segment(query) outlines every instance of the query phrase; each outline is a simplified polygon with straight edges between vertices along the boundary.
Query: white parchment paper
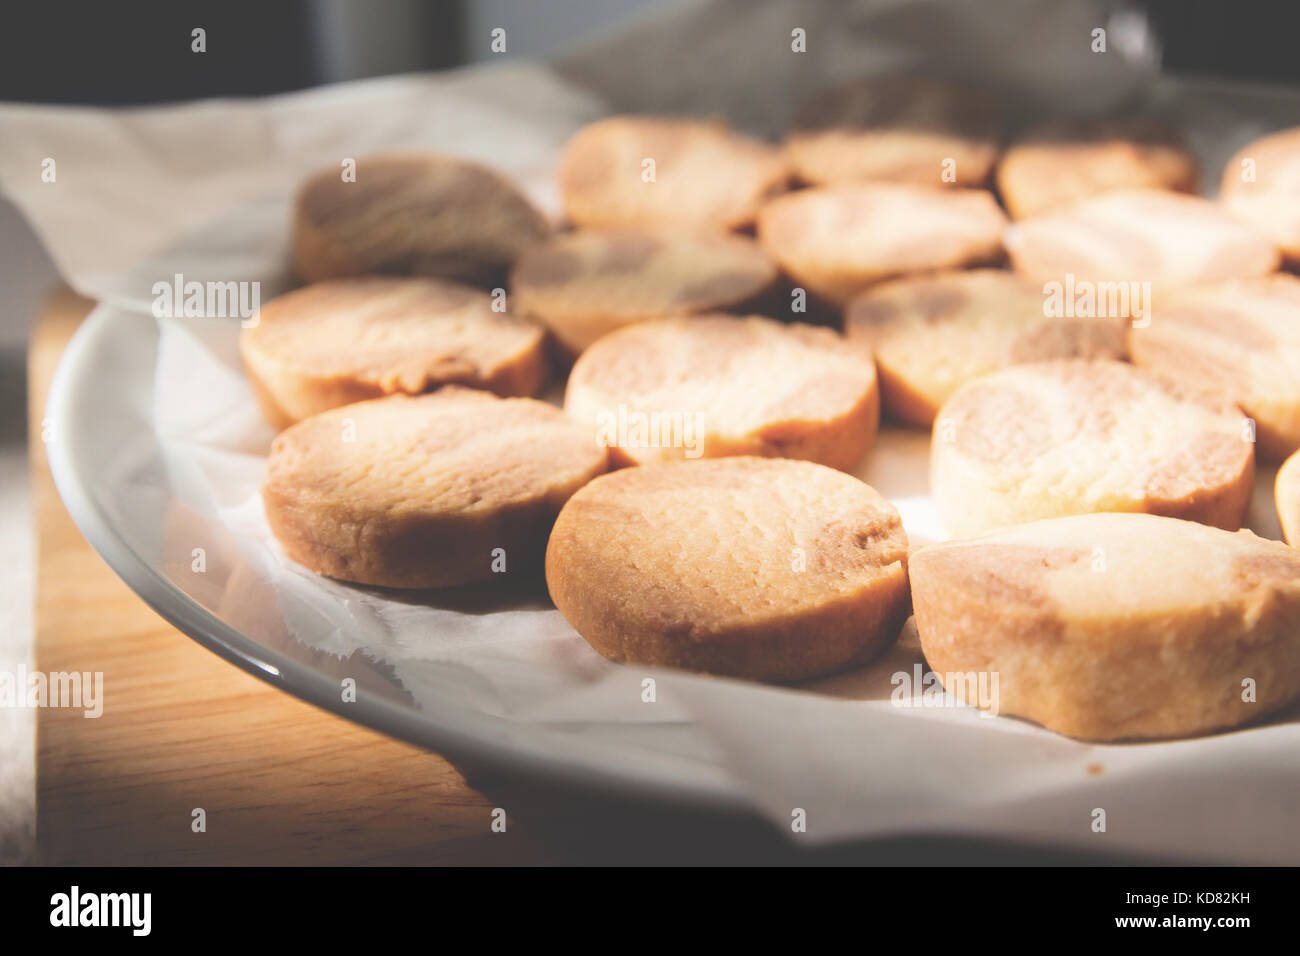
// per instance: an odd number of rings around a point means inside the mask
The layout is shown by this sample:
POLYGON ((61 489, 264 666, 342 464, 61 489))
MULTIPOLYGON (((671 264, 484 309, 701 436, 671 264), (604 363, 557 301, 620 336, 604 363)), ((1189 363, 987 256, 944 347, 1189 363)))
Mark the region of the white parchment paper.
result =
MULTIPOLYGON (((416 704, 434 699, 557 733, 557 747, 607 745, 612 758, 707 778, 734 792, 787 832, 794 807, 807 813, 809 841, 914 833, 956 833, 1174 858, 1275 863, 1300 862, 1300 726, 1293 715, 1259 727, 1192 741, 1114 746, 1083 745, 1020 721, 955 707, 899 706, 893 676, 924 666, 912 627, 883 659, 861 671, 790 689, 614 666, 596 656, 540 594, 484 606, 471 594, 405 601, 318 578, 286 562, 268 533, 256 493, 271 432, 259 419, 237 361, 234 322, 162 319, 153 418, 167 449, 168 483, 181 505, 237 532, 239 571, 228 582, 233 616, 258 594, 271 601, 288 639, 338 661, 358 653, 380 663, 416 704), (656 703, 643 703, 641 680, 652 672, 659 682, 656 703), (1106 810, 1106 832, 1092 829, 1096 808, 1106 810)), ((1172 116, 1187 129, 1212 182, 1226 155, 1260 131, 1298 121, 1300 98, 1203 84, 1158 82, 1141 57, 1091 53, 1090 31, 1109 22, 1101 3, 820 2, 715 0, 680 4, 668 17, 610 36, 554 63, 512 63, 441 74, 388 78, 261 100, 126 111, 0 106, 0 187, 24 211, 75 288, 118 307, 148 312, 153 283, 182 272, 187 280, 260 281, 264 297, 285 286, 289 201, 296 183, 316 168, 389 147, 438 149, 479 159, 517 178, 543 207, 554 212, 553 168, 558 148, 580 124, 612 110, 645 109, 723 114, 756 133, 779 130, 799 95, 827 81, 877 69, 909 67, 976 76, 1000 88, 1019 115, 1102 108, 1137 100, 1172 116), (794 28, 806 30, 808 53, 790 51, 794 28), (46 157, 58 163, 55 183, 40 180, 46 157)), ((886 429, 860 473, 898 506, 914 544, 943 538, 926 491, 927 435, 886 429)), ((1267 468, 1260 475, 1250 523, 1262 534, 1278 537, 1267 468)), ((129 488, 137 475, 105 475, 129 488)))

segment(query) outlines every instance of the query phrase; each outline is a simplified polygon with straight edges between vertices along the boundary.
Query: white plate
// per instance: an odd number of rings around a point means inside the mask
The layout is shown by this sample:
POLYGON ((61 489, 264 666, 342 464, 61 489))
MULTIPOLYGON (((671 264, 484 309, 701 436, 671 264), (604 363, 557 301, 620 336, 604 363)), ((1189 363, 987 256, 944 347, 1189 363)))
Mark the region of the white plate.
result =
MULTIPOLYGON (((279 559, 253 499, 265 443, 235 355, 233 325, 159 322, 147 313, 153 283, 182 271, 188 279, 261 280, 264 301, 285 282, 289 193, 280 190, 237 208, 114 283, 117 306, 98 307, 71 342, 51 386, 49 459, 60 494, 88 541, 131 588, 181 631, 248 672, 318 706, 475 767, 506 770, 642 798, 755 810, 786 830, 794 807, 808 811, 808 841, 912 835, 951 834, 1198 860, 1289 863, 1300 862, 1300 832, 1288 801, 1300 788, 1300 727, 1295 712, 1258 727, 1191 741, 1109 747, 1078 743, 1010 718, 983 719, 966 710, 894 707, 892 679, 924 664, 911 634, 869 668, 790 690, 676 673, 614 667, 596 656, 537 592, 512 599, 510 614, 482 594, 413 597, 408 603, 316 578, 279 559), (641 705, 639 684, 650 675, 659 683, 655 707, 641 705), (1091 811, 1106 807, 1112 826, 1103 840, 1091 827, 1091 811), (339 685, 349 677, 357 683, 356 701, 344 701, 339 685), (187 401, 199 411, 190 423, 172 413, 187 401), (195 384, 184 380, 192 362, 204 370, 195 384), (207 563, 198 574, 190 561, 200 547, 207 563), (222 410, 204 419, 207 403, 222 410)), ((1294 98, 1183 82, 1166 91, 1171 114, 1184 119, 1211 186, 1214 172, 1244 139, 1294 113, 1294 98)), ((913 544, 940 537, 927 491, 925 434, 885 430, 860 475, 898 505, 913 544)), ((1278 537, 1271 492, 1273 469, 1260 468, 1250 522, 1261 534, 1278 537)))

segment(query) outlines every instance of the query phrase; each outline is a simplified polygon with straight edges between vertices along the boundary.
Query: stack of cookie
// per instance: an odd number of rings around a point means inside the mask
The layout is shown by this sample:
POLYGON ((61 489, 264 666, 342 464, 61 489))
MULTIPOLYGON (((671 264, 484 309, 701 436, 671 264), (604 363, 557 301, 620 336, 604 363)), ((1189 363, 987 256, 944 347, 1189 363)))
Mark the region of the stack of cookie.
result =
POLYGON ((277 428, 263 494, 269 525, 289 558, 320 574, 381 588, 447 588, 544 572, 554 604, 595 649, 612 660, 769 681, 796 682, 865 663, 894 641, 914 607, 923 651, 939 676, 996 672, 1001 710, 1089 739, 1178 736, 1240 725, 1300 700, 1300 551, 1240 531, 1259 459, 1281 461, 1276 506, 1293 544, 1300 522, 1300 279, 1277 270, 1300 261, 1300 129, 1246 146, 1225 171, 1220 203, 1196 197, 1197 166, 1175 130, 1142 118, 1053 122, 1008 138, 993 98, 931 78, 881 76, 814 95, 780 145, 758 141, 713 120, 618 116, 584 127, 563 150, 558 172, 565 222, 557 229, 512 183, 474 162, 418 153, 361 158, 352 177, 326 171, 303 185, 293 223, 293 267, 310 284, 268 303, 240 347, 264 416, 277 428), (911 551, 898 510, 852 474, 871 450, 882 414, 897 425, 932 430, 932 496, 952 541, 911 551), (567 375, 562 409, 535 397, 567 375))

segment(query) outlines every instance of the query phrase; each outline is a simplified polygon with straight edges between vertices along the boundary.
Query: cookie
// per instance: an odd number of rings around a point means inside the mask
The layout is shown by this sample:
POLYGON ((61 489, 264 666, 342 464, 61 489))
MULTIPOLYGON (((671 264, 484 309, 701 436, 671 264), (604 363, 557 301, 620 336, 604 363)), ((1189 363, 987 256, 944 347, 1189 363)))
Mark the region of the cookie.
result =
POLYGON ((360 277, 320 282, 276 298, 261 308, 257 324, 241 330, 240 349, 250 381, 269 422, 279 428, 334 407, 394 393, 418 394, 451 383, 486 389, 503 396, 529 396, 539 391, 546 377, 545 334, 541 326, 494 309, 494 298, 487 293, 452 281, 421 278, 360 277))
POLYGON ((1064 281, 1068 276, 1093 282, 1148 282, 1158 289, 1267 274, 1279 268, 1279 249, 1258 229, 1232 216, 1219 205, 1202 198, 1158 190, 1127 190, 1113 192, 1017 222, 1007 235, 1007 247, 1013 266, 1035 282, 1064 281))
POLYGON ((607 469, 607 452, 551 405, 528 398, 503 399, 482 391, 452 386, 421 396, 395 395, 336 408, 302 421, 281 433, 272 444, 262 495, 268 524, 289 558, 315 572, 346 581, 388 588, 443 587, 490 579, 539 565, 547 534, 561 506, 579 487, 607 469))
POLYGON ((564 148, 558 171, 559 185, 568 219, 580 227, 614 227, 728 230, 750 225, 760 204, 786 187, 789 172, 779 149, 731 131, 723 122, 647 116, 619 116, 593 123, 580 130, 564 148))
POLYGON ((1014 219, 1024 218, 1113 191, 1151 188, 1189 193, 1197 190, 1198 167, 1177 130, 1148 119, 1084 119, 1048 122, 1030 130, 1008 148, 998 164, 996 179, 1002 201, 1014 219))
POLYGON ((1255 450, 1240 410, 1199 397, 1182 396, 1133 366, 1109 360, 1068 359, 1014 366, 974 380, 958 389, 939 410, 932 439, 931 490, 940 517, 950 536, 963 537, 1033 520, 1091 512, 1144 512, 1188 519, 1232 530, 1239 528, 1252 491, 1255 450))
POLYGON ((846 349, 843 338, 833 330, 801 324, 784 324, 767 318, 708 315, 653 320, 623 328, 600 339, 579 357, 569 377, 564 410, 610 447, 615 464, 641 464, 672 459, 750 455, 807 459, 847 471, 857 465, 874 438, 880 413, 875 368, 869 356, 846 349))
POLYGON ((1300 126, 1271 134, 1248 144, 1235 154, 1225 166, 1220 188, 1220 200, 1231 213, 1254 224, 1280 246, 1292 266, 1300 266, 1300 126))
POLYGON ((908 273, 993 264, 1003 259, 1002 234, 1007 221, 990 193, 980 190, 953 190, 901 184, 877 183, 801 190, 776 199, 760 211, 757 228, 761 244, 795 280, 815 294, 839 306, 872 283, 908 273))
POLYGON ((1275 486, 1275 500, 1281 527, 1287 543, 1300 548, 1300 451, 1290 456, 1278 471, 1275 486))
POLYGON ((858 181, 889 181, 931 186, 956 185, 978 187, 985 185, 998 154, 1001 124, 995 105, 987 95, 932 78, 891 75, 861 79, 816 93, 798 109, 793 126, 785 140, 786 153, 799 179, 812 184, 836 184, 858 181))
POLYGON ((1300 280, 1285 273, 1195 288, 1162 299, 1148 326, 1129 329, 1129 345, 1134 362, 1184 390, 1202 390, 1239 406, 1255 422, 1257 452, 1263 460, 1278 461, 1300 448, 1300 280))
POLYGON ((1300 551, 1244 531, 1233 533, 1167 517, 1137 514, 1093 514, 1036 522, 974 539, 922 547, 911 556, 910 569, 917 630, 928 666, 957 699, 1035 721, 1060 734, 1091 740, 1171 738, 1207 733, 1257 721, 1300 698, 1300 551), (984 674, 984 703, 973 692, 984 674))
POLYGON ((454 279, 485 286, 499 282, 510 265, 529 246, 545 238, 550 230, 546 219, 513 184, 495 171, 476 163, 444 155, 411 153, 366 156, 356 160, 355 181, 344 181, 345 168, 328 168, 311 177, 297 194, 293 218, 292 261, 295 272, 307 282, 363 274, 412 274, 454 279))
POLYGON ((621 326, 651 318, 732 308, 762 295, 776 282, 777 268, 753 241, 737 236, 619 230, 582 231, 558 236, 524 254, 511 275, 512 308, 545 324, 567 352, 578 354, 601 336, 621 326))
POLYGON ((553 602, 577 632, 603 656, 617 662, 666 666, 757 680, 789 682, 821 675, 865 662, 895 640, 908 614, 907 541, 897 510, 870 487, 844 473, 808 462, 754 457, 735 457, 691 462, 664 463, 620 470, 594 481, 569 499, 556 522, 546 553, 546 579, 553 602))
POLYGON ((845 330, 850 342, 862 343, 874 353, 880 376, 881 391, 886 411, 903 422, 929 427, 939 408, 958 387, 973 379, 1009 365, 1058 358, 1124 358, 1124 325, 1113 319, 1076 318, 1051 312, 1044 291, 1016 274, 999 270, 980 269, 901 278, 872 287, 851 301, 846 311, 845 330))

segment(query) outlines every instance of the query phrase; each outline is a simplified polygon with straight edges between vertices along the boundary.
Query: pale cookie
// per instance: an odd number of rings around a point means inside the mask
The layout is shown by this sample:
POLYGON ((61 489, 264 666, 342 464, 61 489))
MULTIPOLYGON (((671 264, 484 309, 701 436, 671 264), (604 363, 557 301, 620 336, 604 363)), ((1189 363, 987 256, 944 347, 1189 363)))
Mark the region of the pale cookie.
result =
POLYGON ((292 261, 296 273, 307 281, 363 274, 416 274, 456 279, 482 285, 498 282, 522 251, 545 238, 551 229, 543 216, 515 186, 495 171, 476 163, 444 155, 411 153, 368 156, 356 160, 355 181, 345 181, 342 167, 327 168, 310 178, 299 191, 294 208, 292 261))
POLYGON ((607 452, 551 405, 528 398, 502 399, 482 391, 449 386, 427 396, 396 395, 336 408, 305 420, 282 432, 273 443, 262 493, 268 524, 288 556, 314 572, 347 581, 389 588, 443 587, 490 579, 538 565, 553 520, 569 495, 607 468, 607 452))
POLYGON ((1281 527, 1286 540, 1289 544, 1300 548, 1300 451, 1290 456, 1278 471, 1275 486, 1275 500, 1281 527))
POLYGON ((978 187, 985 184, 998 154, 1001 125, 994 103, 984 94, 932 78, 891 75, 860 79, 816 94, 800 107, 791 131, 786 135, 786 152, 799 178, 813 184, 833 184, 854 181, 888 181, 938 186, 949 184, 978 187))
POLYGON ((1006 150, 997 168, 997 186, 1003 202, 1013 218, 1019 219, 1113 191, 1146 188, 1195 193, 1198 180, 1197 163, 1176 130, 1147 119, 1108 120, 1088 119, 1050 122, 1031 129, 1006 150))
POLYGON ((1035 282, 1065 281, 1070 277, 1096 283, 1151 283, 1153 287, 1172 288, 1180 285, 1263 275, 1276 270, 1280 262, 1278 249, 1260 230, 1230 215, 1218 204, 1198 197, 1157 190, 1129 190, 1110 193, 1020 221, 1007 233, 1007 248, 1014 266, 1035 282))
POLYGON ((922 547, 911 556, 910 570, 917 629, 927 664, 954 697, 999 713, 1027 718, 1059 733, 1091 740, 1185 737, 1252 723, 1300 699, 1300 551, 1244 531, 1233 533, 1171 518, 1136 514, 1094 514, 1037 522, 974 539, 922 547))
POLYGON ((1300 448, 1300 280, 1285 273, 1189 289, 1162 299, 1149 326, 1129 330, 1129 345, 1134 362, 1185 391, 1201 390, 1237 405, 1254 421, 1258 455, 1263 459, 1276 462, 1300 448))
POLYGON ((895 640, 908 614, 907 541, 897 510, 873 489, 845 473, 808 462, 771 458, 737 457, 693 462, 663 463, 616 471, 595 481, 572 497, 557 519, 546 554, 546 578, 552 599, 568 621, 601 655, 618 662, 676 667, 728 676, 784 682, 806 679, 864 663, 895 640))
POLYGON ((633 227, 726 230, 750 225, 761 202, 787 187, 788 170, 779 149, 733 132, 723 122, 647 116, 621 116, 603 120, 584 127, 567 143, 559 164, 559 186, 569 220, 582 227, 633 227))
POLYGON ((738 236, 679 234, 633 230, 579 231, 559 236, 523 255, 511 276, 512 307, 519 313, 543 322, 568 352, 578 354, 599 337, 622 326, 652 318, 733 308, 760 296, 777 281, 776 266, 753 241, 738 236))
POLYGON ((1246 145, 1225 164, 1220 190, 1220 199, 1230 212, 1256 225, 1279 245, 1292 265, 1300 266, 1300 126, 1271 134, 1246 145))
POLYGON ((1003 259, 1002 235, 1007 220, 990 193, 980 190, 956 190, 888 183, 877 183, 802 190, 776 199, 759 211, 758 230, 761 243, 797 282, 838 306, 872 283, 908 273, 993 264, 1003 259))
POLYGON ((932 441, 931 490, 941 520, 951 537, 966 537, 1002 527, 1052 517, 1103 511, 1144 512, 1188 519, 1233 530, 1239 528, 1252 491, 1255 452, 1243 414, 1231 406, 1180 396, 1140 370, 1116 361, 1069 359, 1013 366, 972 381, 958 389, 938 412, 932 441))
POLYGON ((415 278, 360 277, 323 281, 273 299, 260 310, 258 323, 240 331, 240 350, 255 393, 270 424, 281 428, 327 409, 393 393, 419 394, 450 383, 486 389, 503 396, 533 395, 540 389, 546 377, 545 332, 539 325, 493 309, 495 300, 486 292, 446 280, 415 278))
POLYGON ((846 471, 856 466, 874 439, 880 414, 875 368, 869 356, 846 349, 842 336, 829 329, 800 324, 784 324, 767 318, 706 315, 653 320, 628 327, 601 338, 578 359, 568 380, 565 411, 610 447, 615 464, 642 464, 670 459, 748 455, 807 459, 846 471))
POLYGON ((876 285, 851 301, 846 312, 846 332, 851 342, 861 342, 874 352, 885 409, 897 419, 914 425, 930 426, 939 408, 958 387, 975 378, 1010 365, 1057 358, 1124 358, 1124 328, 1115 320, 1071 317, 1056 310, 1041 288, 1010 272, 995 270, 969 270, 903 278, 876 285))

